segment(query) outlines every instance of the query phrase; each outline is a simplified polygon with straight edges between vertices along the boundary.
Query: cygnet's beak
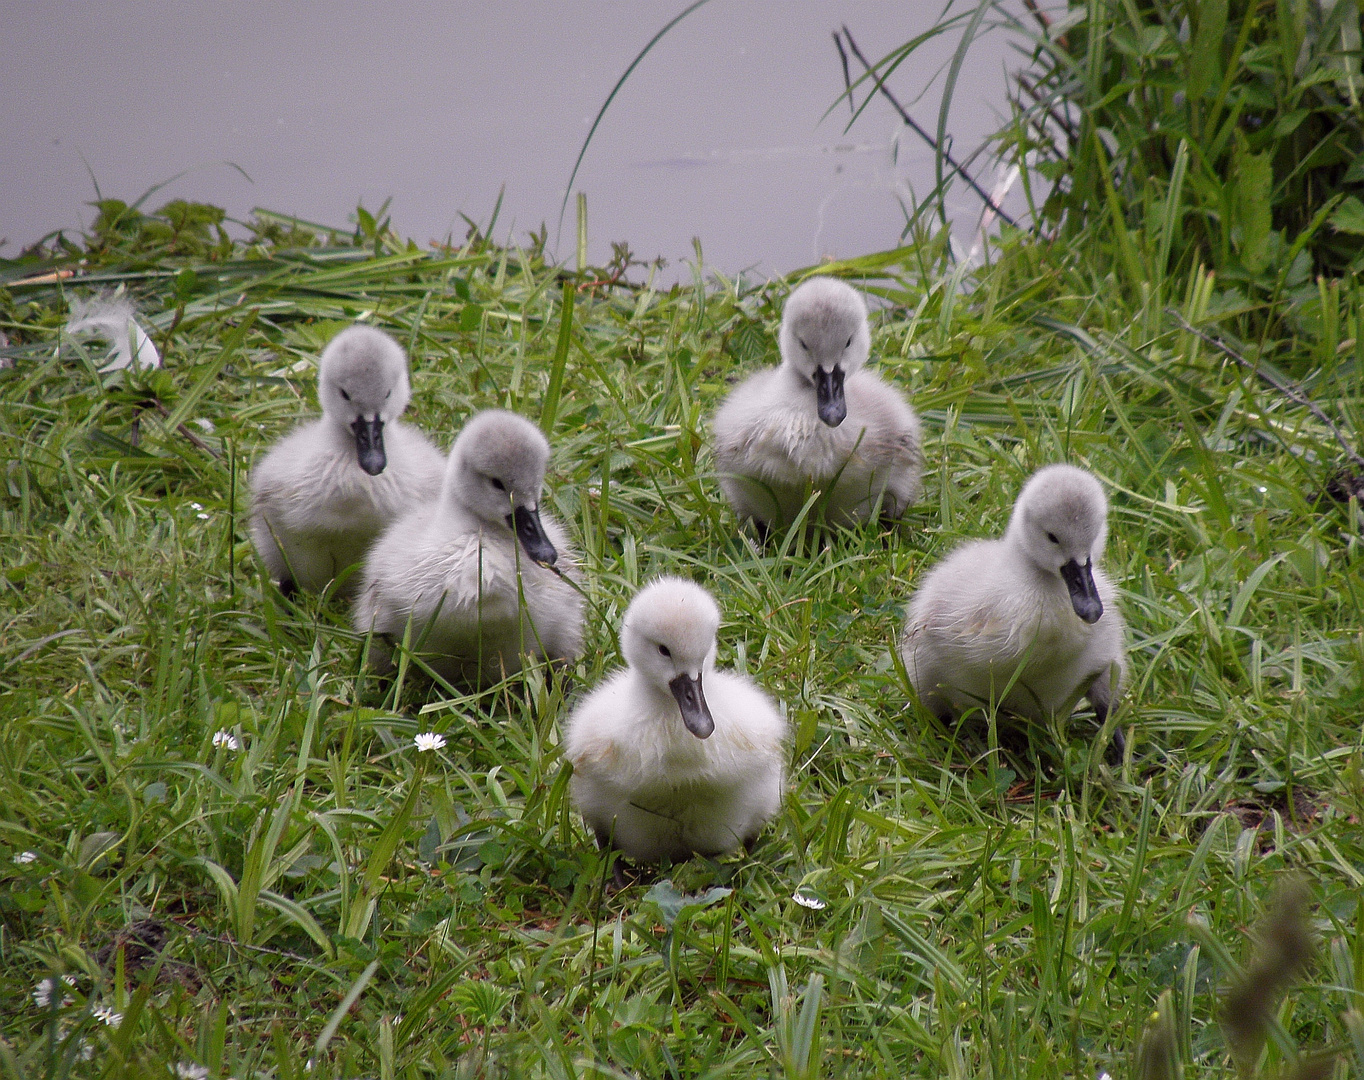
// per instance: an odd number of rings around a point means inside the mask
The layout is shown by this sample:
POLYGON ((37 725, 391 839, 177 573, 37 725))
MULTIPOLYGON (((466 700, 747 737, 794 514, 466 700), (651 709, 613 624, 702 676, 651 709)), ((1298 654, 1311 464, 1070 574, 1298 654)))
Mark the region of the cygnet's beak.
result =
POLYGON ((669 682, 669 688, 678 704, 684 724, 693 735, 701 739, 709 737, 714 731, 714 721, 702 692, 701 673, 694 678, 684 673, 677 676, 669 682))
POLYGON ((544 530, 538 512, 538 508, 534 509, 519 506, 506 518, 508 526, 512 529, 526 554, 534 562, 544 566, 553 566, 557 558, 557 552, 544 530))
POLYGON ((377 476, 387 467, 382 435, 383 421, 377 412, 372 420, 367 420, 362 416, 355 419, 350 426, 356 441, 358 463, 368 475, 377 476))
POLYGON ((817 367, 813 375, 816 389, 818 415, 822 422, 831 427, 838 427, 845 418, 847 411, 844 390, 844 370, 837 364, 827 373, 822 367, 817 367))
POLYGON ((1092 624, 1098 621, 1103 613, 1103 606, 1095 585, 1092 573, 1092 560, 1088 560, 1082 568, 1076 560, 1072 559, 1060 568, 1060 573, 1068 589, 1074 611, 1086 624, 1092 624))

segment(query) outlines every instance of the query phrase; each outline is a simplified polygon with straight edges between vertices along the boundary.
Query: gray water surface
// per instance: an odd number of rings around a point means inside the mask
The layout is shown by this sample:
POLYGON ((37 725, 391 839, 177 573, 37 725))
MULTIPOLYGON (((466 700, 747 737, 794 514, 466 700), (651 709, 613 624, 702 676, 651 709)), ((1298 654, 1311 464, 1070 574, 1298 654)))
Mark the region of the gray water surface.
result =
MULTIPOLYGON (((501 3, 235 2, 112 0, 97 6, 61 0, 7 5, 0 63, 6 90, 0 160, 0 254, 12 257, 48 231, 89 225, 93 175, 104 195, 131 201, 151 185, 190 170, 147 201, 150 209, 176 197, 216 203, 241 220, 256 206, 344 227, 358 202, 375 211, 387 197, 395 230, 424 244, 465 235, 463 215, 485 224, 505 188, 495 236, 520 242, 544 221, 553 244, 565 185, 592 118, 636 53, 685 4, 680 0, 507 0, 501 3)), ((713 0, 679 23, 638 66, 604 117, 573 186, 588 195, 590 260, 605 261, 612 240, 626 240, 640 257, 664 256, 681 273, 699 236, 708 268, 765 274, 882 249, 898 242, 907 206, 933 189, 932 153, 879 98, 846 133, 847 104, 824 116, 844 87, 831 32, 846 23, 871 60, 932 25, 940 5, 916 0, 713 0)), ((950 128, 958 155, 974 149, 1006 116, 1004 67, 1022 63, 1001 33, 975 43, 953 103, 950 128)), ((918 54, 891 77, 890 86, 925 128, 936 128, 942 68, 958 41, 955 33, 918 54)), ((949 198, 955 231, 969 242, 981 201, 958 183, 949 198)), ((577 241, 571 200, 556 254, 571 262, 577 241)), ((983 157, 976 166, 989 187, 994 173, 983 157)))

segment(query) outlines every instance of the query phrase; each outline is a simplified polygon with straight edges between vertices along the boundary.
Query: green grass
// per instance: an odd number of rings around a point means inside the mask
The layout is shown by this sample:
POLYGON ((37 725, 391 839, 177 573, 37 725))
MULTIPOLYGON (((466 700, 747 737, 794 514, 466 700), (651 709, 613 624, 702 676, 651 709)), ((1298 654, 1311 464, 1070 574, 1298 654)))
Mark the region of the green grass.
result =
MULTIPOLYGON (((366 214, 356 235, 300 248, 310 230, 272 218, 250 245, 221 240, 189 213, 184 234, 113 212, 90 248, 1 265, 0 322, 16 365, 0 373, 0 530, 0 1076, 164 1077, 197 1062, 213 1077, 988 1077, 1123 1076, 1157 998, 1188 1077, 1236 1075, 1215 1021, 1216 1000, 1279 873, 1293 868, 1311 879, 1320 955, 1282 1008, 1266 1052, 1271 1071, 1301 1048, 1333 1047, 1364 1077, 1363 637, 1360 509, 1321 496, 1341 452, 1324 426, 1150 304, 1130 307, 1070 249, 1018 242, 958 293, 938 239, 841 269, 852 276, 880 265, 874 352, 926 421, 926 496, 899 528, 776 538, 762 549, 740 534, 711 474, 707 419, 734 377, 772 360, 784 283, 579 288, 565 338, 563 277, 533 249, 416 250, 366 214), (290 606, 264 582, 243 530, 249 464, 260 449, 313 409, 315 357, 330 334, 361 316, 394 332, 414 355, 414 421, 447 444, 472 410, 499 405, 554 422, 550 501, 584 552, 590 621, 577 687, 618 665, 616 625, 635 588, 661 571, 690 575, 714 590, 724 610, 720 662, 747 670, 787 707, 792 733, 789 801, 752 856, 676 866, 661 874, 697 904, 646 884, 604 896, 602 862, 570 806, 556 732, 573 701, 539 671, 476 697, 366 678, 343 605, 312 597, 290 606), (891 649, 918 574, 962 538, 999 532, 1025 476, 1056 459, 1087 464, 1113 496, 1108 564, 1132 630, 1127 759, 1111 768, 1086 715, 1055 731, 968 722, 950 730, 911 706, 891 649), (162 373, 101 378, 61 328, 69 294, 123 284, 136 295, 167 361, 162 373), (169 930, 160 965, 106 948, 129 924, 153 916, 169 930), (41 1010, 29 993, 41 978, 73 973, 72 1004, 41 1010), (434 729, 449 740, 443 752, 417 755, 411 736, 434 729), (60 283, 16 284, 62 265, 83 275, 60 283), (813 911, 792 900, 798 888, 827 902, 813 911), (117 1027, 94 1018, 96 1005, 122 1013, 117 1027)), ((1314 310, 1283 300, 1284 337, 1262 347, 1354 432, 1363 396, 1358 293, 1337 287, 1314 310)), ((1190 278, 1176 307, 1192 324, 1248 350, 1212 282, 1190 278)))

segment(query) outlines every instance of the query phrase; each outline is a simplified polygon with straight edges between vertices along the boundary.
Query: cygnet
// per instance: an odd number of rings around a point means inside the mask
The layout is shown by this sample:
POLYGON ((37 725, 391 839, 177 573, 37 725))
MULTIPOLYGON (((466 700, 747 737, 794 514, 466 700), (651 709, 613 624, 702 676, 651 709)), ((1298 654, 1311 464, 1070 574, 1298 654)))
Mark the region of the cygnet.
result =
POLYGON ((787 299, 779 336, 781 366, 754 374, 734 390, 716 413, 713 426, 716 465, 722 489, 741 518, 753 520, 761 530, 790 525, 815 488, 825 492, 814 513, 838 525, 866 521, 877 508, 883 518, 896 519, 920 494, 922 461, 920 427, 917 416, 897 390, 863 367, 869 356, 870 338, 865 300, 857 290, 835 278, 820 275, 804 281, 787 299))
MULTIPOLYGON (((438 499, 401 517, 384 532, 366 558, 353 619, 355 629, 398 644, 405 639, 441 677, 464 682, 491 682, 522 669, 524 656, 566 660, 579 656, 582 633, 582 597, 565 576, 576 577, 577 561, 563 529, 541 506, 544 476, 551 449, 536 425, 515 413, 489 409, 470 418, 452 447, 438 499)), ((380 667, 388 666, 381 642, 376 658, 380 667)))
MULTIPOLYGON (((269 573, 287 596, 296 589, 319 592, 349 567, 359 562, 376 536, 400 515, 437 497, 445 470, 445 457, 420 431, 397 420, 411 399, 407 358, 399 343, 378 328, 356 324, 338 333, 321 353, 318 381, 322 418, 304 424, 276 443, 252 471, 252 539, 269 573)), ((342 591, 354 592, 352 581, 342 591)))
MULTIPOLYGON (((1082 695, 1088 697, 1101 724, 1105 721, 1125 675, 1125 624, 1115 602, 1115 590, 1099 565, 1107 536, 1107 500, 1099 482, 1089 471, 1058 463, 1038 470, 1022 488, 1003 539, 972 541, 962 545, 933 568, 911 600, 901 651, 909 679, 925 706, 947 719, 974 707, 996 707, 1033 719, 1068 716, 1082 695)), ((1115 732, 1114 747, 1121 753, 1122 733, 1115 732)))
POLYGON ((620 642, 628 667, 610 677, 579 704, 565 725, 564 755, 573 765, 571 796, 603 847, 611 846, 640 861, 685 860, 695 853, 714 856, 752 843, 764 825, 780 811, 783 794, 785 721, 773 702, 746 677, 714 668, 720 612, 709 592, 683 578, 662 577, 639 592, 625 614, 620 642))

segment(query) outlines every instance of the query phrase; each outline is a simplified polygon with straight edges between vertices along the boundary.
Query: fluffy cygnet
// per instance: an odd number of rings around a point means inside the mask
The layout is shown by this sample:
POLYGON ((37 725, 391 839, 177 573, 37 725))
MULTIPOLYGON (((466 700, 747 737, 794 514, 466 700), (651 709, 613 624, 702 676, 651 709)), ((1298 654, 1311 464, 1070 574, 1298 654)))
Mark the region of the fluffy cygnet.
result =
POLYGON ((922 461, 919 419, 898 391, 864 368, 871 347, 866 304, 857 289, 829 276, 816 276, 802 283, 787 299, 780 332, 781 366, 754 374, 733 391, 717 412, 713 423, 716 464, 722 489, 740 517, 754 520, 760 528, 789 526, 814 488, 824 491, 824 502, 814 512, 840 525, 866 520, 878 505, 883 518, 896 518, 919 496, 922 461))
POLYGON ((625 612, 620 642, 628 667, 612 676, 579 704, 565 725, 564 754, 573 765, 572 797, 600 843, 641 861, 683 860, 695 853, 714 855, 750 845, 764 825, 779 812, 783 794, 785 721, 771 700, 746 677, 714 668, 720 612, 709 592, 686 580, 664 577, 643 588, 625 612))
MULTIPOLYGON (((1037 471, 1020 492, 1004 538, 966 542, 933 568, 912 599, 901 650, 910 681, 926 706, 945 719, 973 707, 997 706, 1034 719, 1068 715, 1082 695, 1088 697, 1101 724, 1105 720, 1125 674, 1125 623, 1116 607, 1114 588, 1099 566, 1106 538, 1107 501, 1099 481, 1086 470, 1058 463, 1037 471)), ((1121 749, 1120 731, 1114 742, 1121 749)))
POLYGON ((355 324, 336 335, 322 352, 319 368, 319 395, 323 417, 302 425, 275 444, 255 466, 252 475, 252 538, 263 563, 286 596, 296 588, 319 592, 347 568, 359 562, 378 533, 403 512, 436 498, 445 469, 445 457, 416 429, 397 420, 410 400, 407 358, 402 347, 381 329, 355 324))
MULTIPOLYGON (((489 409, 470 418, 453 445, 438 499, 403 516, 384 532, 366 558, 353 620, 354 629, 400 642, 405 638, 442 677, 466 682, 495 681, 521 669, 524 655, 572 660, 581 649, 582 597, 556 570, 576 577, 576 558, 560 525, 541 508, 542 486, 551 448, 538 428, 519 414, 489 409)), ((387 657, 378 655, 379 666, 387 666, 387 657)))

